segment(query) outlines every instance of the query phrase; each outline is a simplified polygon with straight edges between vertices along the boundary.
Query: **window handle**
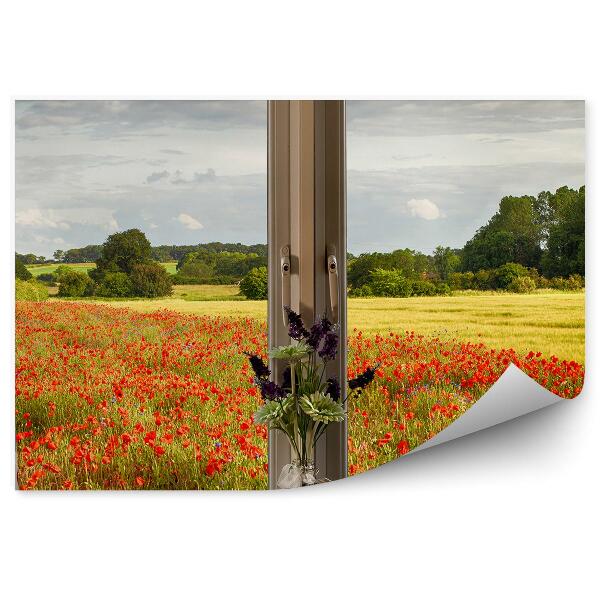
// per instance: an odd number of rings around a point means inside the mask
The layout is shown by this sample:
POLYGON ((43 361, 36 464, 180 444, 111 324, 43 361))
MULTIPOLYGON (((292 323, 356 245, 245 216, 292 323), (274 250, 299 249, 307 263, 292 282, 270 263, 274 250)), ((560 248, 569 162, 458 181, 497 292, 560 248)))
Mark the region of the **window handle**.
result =
POLYGON ((288 325, 288 318, 286 308, 291 306, 291 296, 290 273, 291 269, 290 262, 290 247, 287 245, 280 248, 281 269, 281 288, 282 298, 281 296, 282 306, 283 321, 286 328, 288 325))
POLYGON ((338 281, 338 271, 336 253, 336 249, 334 245, 328 245, 327 250, 327 265, 329 284, 330 308, 331 309, 332 321, 334 324, 338 322, 339 288, 338 281))

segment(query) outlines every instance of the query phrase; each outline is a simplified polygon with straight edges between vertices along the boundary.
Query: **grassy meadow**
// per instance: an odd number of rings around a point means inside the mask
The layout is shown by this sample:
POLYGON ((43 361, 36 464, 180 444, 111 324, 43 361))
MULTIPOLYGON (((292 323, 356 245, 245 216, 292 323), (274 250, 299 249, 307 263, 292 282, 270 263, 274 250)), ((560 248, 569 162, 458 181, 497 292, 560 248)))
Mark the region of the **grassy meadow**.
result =
MULTIPOLYGON (((463 341, 482 342, 492 348, 513 348, 520 352, 536 351, 585 364, 585 292, 564 292, 553 290, 537 290, 531 294, 512 294, 504 292, 455 292, 453 296, 394 298, 348 298, 348 323, 350 334, 355 330, 368 334, 410 331, 447 340, 455 338, 463 341)), ((246 301, 236 285, 175 285, 172 297, 157 299, 95 300, 143 312, 148 312, 164 308, 186 314, 266 319, 267 309, 265 301, 246 301)), ((32 265, 27 268, 35 275, 54 271, 58 265, 32 265)), ((68 265, 76 270, 85 271, 95 267, 94 263, 77 263, 68 265)), ((175 273, 176 262, 162 263, 169 273, 175 273)), ((55 287, 49 289, 51 296, 59 291, 55 287)))
MULTIPOLYGON (((481 342, 492 348, 513 348, 519 352, 539 351, 548 356, 555 355, 562 359, 574 360, 584 365, 585 323, 585 294, 581 292, 561 292, 546 290, 530 294, 490 293, 458 293, 453 296, 437 297, 383 298, 348 298, 348 321, 350 334, 356 329, 366 334, 412 331, 422 335, 439 337, 444 340, 456 339, 464 341, 481 342)), ((137 299, 97 301, 143 312, 165 309, 193 315, 221 315, 227 317, 248 317, 265 320, 267 312, 266 301, 244 301, 236 285, 187 285, 174 287, 173 297, 153 300, 137 299)))

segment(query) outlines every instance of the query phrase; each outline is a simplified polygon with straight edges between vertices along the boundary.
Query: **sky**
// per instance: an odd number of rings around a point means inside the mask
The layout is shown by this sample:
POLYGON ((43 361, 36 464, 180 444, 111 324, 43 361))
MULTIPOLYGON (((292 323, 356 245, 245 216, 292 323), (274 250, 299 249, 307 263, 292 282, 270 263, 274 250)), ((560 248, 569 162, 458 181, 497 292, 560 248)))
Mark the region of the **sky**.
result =
MULTIPOLYGON (((265 101, 82 101, 17 101, 15 115, 16 250, 50 257, 55 250, 102 243, 110 233, 136 227, 143 230, 153 244, 191 244, 213 241, 266 242, 267 137, 265 101)), ((502 196, 538 193, 565 185, 578 188, 585 183, 584 103, 579 101, 348 101, 347 106, 348 250, 353 253, 409 247, 428 253, 437 245, 461 247, 494 213, 502 196)))

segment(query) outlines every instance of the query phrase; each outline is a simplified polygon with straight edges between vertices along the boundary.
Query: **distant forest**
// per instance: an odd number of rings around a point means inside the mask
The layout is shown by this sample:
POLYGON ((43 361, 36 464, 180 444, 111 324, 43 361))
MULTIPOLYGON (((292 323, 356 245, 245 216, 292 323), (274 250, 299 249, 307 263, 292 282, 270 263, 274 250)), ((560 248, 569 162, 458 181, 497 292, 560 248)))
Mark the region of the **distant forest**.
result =
MULTIPOLYGON (((205 252, 215 254, 223 252, 232 252, 244 254, 254 254, 267 257, 267 244, 246 245, 239 243, 208 242, 195 245, 163 245, 151 247, 152 259, 161 262, 167 262, 178 261, 191 252, 205 252)), ((78 263, 95 262, 101 256, 102 244, 98 244, 67 250, 56 250, 53 255, 53 259, 49 261, 46 257, 33 254, 16 254, 16 258, 25 264, 38 264, 48 262, 54 262, 71 264, 78 263)))
MULTIPOLYGON (((455 249, 438 245, 432 255, 406 248, 387 253, 364 253, 358 256, 348 255, 347 275, 350 294, 356 296, 398 296, 446 294, 453 289, 507 289, 517 292, 529 292, 536 288, 578 289, 584 286, 585 260, 585 187, 576 190, 564 186, 553 192, 544 191, 535 196, 507 196, 501 199, 497 211, 462 248, 455 249)), ((160 262, 177 261, 177 273, 172 276, 173 284, 236 283, 251 271, 267 265, 267 245, 212 242, 193 245, 164 245, 151 247, 151 259, 160 262)), ((82 248, 55 251, 52 262, 65 263, 97 262, 102 256, 103 245, 90 245, 82 248)), ((45 258, 29 254, 17 254, 16 259, 24 264, 45 263, 45 258)))

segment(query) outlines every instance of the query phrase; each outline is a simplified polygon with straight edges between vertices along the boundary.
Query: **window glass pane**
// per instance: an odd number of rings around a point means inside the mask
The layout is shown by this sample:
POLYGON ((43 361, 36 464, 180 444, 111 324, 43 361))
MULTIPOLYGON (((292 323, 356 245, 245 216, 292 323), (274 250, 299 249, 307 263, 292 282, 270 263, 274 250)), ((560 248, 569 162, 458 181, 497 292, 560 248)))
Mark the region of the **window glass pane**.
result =
POLYGON ((351 378, 369 365, 379 365, 374 385, 350 405, 349 473, 353 474, 381 464, 416 447, 461 415, 493 384, 511 361, 554 393, 570 398, 578 394, 582 387, 584 358, 584 103, 577 101, 454 101, 362 102, 347 102, 349 335, 349 369, 351 378))
POLYGON ((17 394, 16 414, 18 483, 22 488, 116 489, 267 488, 267 430, 251 421, 258 402, 244 351, 266 356, 266 102, 172 101, 18 101, 16 105, 17 394))

